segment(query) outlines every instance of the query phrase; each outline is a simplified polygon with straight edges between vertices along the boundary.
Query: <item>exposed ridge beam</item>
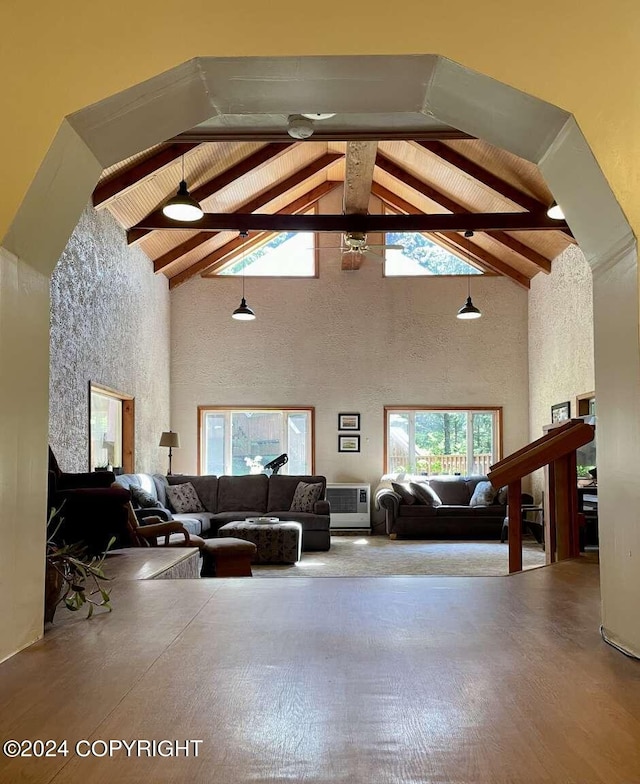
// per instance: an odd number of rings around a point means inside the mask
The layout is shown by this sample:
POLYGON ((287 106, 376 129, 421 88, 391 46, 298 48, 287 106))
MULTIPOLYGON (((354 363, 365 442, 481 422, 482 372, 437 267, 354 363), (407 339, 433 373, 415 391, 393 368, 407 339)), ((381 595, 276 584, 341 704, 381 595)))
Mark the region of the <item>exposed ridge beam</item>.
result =
MULTIPOLYGON (((227 264, 245 248, 251 247, 263 240, 265 236, 276 232, 261 232, 257 237, 245 238, 237 237, 222 246, 171 278, 169 285, 171 290, 198 274, 209 273, 227 264)), ((283 215, 295 214, 310 208, 322 198, 340 185, 341 181, 327 181, 312 189, 307 193, 291 202, 275 214, 283 215)), ((207 235, 210 240, 212 235, 207 235)))
MULTIPOLYGON (((477 213, 394 215, 351 215, 335 214, 313 215, 282 215, 240 211, 229 213, 207 213, 195 226, 203 242, 219 231, 293 231, 316 232, 386 232, 408 231, 431 232, 461 232, 468 229, 492 233, 503 231, 547 231, 556 229, 546 214, 516 213, 477 213)), ((154 229, 179 230, 184 231, 184 227, 169 226, 169 219, 157 219, 149 227, 154 229)))
MULTIPOLYGON (((269 203, 293 188, 298 186, 313 176, 328 168, 344 156, 340 153, 326 153, 322 156, 267 190, 253 198, 239 207, 237 212, 224 214, 227 220, 240 213, 245 214, 263 208, 269 203)), ((159 271, 166 266, 212 238, 211 230, 217 233, 218 229, 203 228, 202 222, 206 221, 207 214, 201 220, 191 225, 198 233, 166 253, 154 261, 154 271, 159 271)), ((176 227, 175 222, 161 216, 166 225, 151 227, 184 230, 185 226, 176 227), (173 226, 167 226, 166 222, 171 222, 173 226)), ((244 227, 231 226, 231 230, 245 230, 244 227)), ((277 231, 281 229, 266 229, 277 231)), ((223 226, 218 230, 224 230, 223 226)))
POLYGON ((97 186, 92 195, 92 203, 95 208, 105 207, 113 200, 170 164, 191 150, 201 145, 198 141, 188 144, 174 143, 160 150, 148 158, 118 173, 112 178, 97 186))
MULTIPOLYGON (((453 245, 459 251, 470 261, 472 259, 483 268, 502 276, 510 278, 518 285, 526 289, 530 289, 530 282, 528 278, 477 244, 466 238, 462 239, 455 234, 450 233, 442 237, 436 234, 436 238, 449 246, 453 245)), ((421 210, 409 202, 399 197, 391 191, 375 182, 372 187, 372 193, 393 208, 408 214, 422 214, 421 210)))
MULTIPOLYGON (((518 226, 514 220, 514 225, 505 224, 492 226, 492 240, 501 245, 508 248, 524 258, 546 273, 551 272, 551 260, 536 251, 518 240, 503 232, 511 230, 539 230, 543 228, 549 230, 559 230, 568 227, 565 221, 554 221, 546 216, 546 208, 544 212, 534 213, 527 212, 517 213, 523 216, 523 224, 518 226), (527 229, 524 219, 525 216, 535 217, 534 223, 538 228, 527 229)), ((449 197, 404 169, 389 158, 379 152, 376 161, 376 166, 450 212, 456 214, 476 215, 481 213, 468 213, 463 205, 449 197)), ((465 228, 481 231, 489 230, 481 225, 474 225, 470 223, 465 228)), ((506 215, 515 215, 512 213, 502 213, 506 215)), ((431 229, 437 231, 442 229, 431 229)))
POLYGON ((343 213, 348 214, 367 214, 373 179, 378 142, 372 141, 347 141, 346 150, 344 190, 343 203, 343 213))
MULTIPOLYGON (((294 146, 295 142, 283 143, 274 143, 268 144, 244 158, 237 163, 222 172, 191 192, 192 197, 201 202, 205 200, 247 174, 256 172, 265 165, 275 159, 294 146)), ((162 216, 161 208, 149 214, 127 232, 127 244, 134 244, 153 231, 142 227, 153 217, 162 216)), ((181 229, 190 228, 181 223, 181 229)))

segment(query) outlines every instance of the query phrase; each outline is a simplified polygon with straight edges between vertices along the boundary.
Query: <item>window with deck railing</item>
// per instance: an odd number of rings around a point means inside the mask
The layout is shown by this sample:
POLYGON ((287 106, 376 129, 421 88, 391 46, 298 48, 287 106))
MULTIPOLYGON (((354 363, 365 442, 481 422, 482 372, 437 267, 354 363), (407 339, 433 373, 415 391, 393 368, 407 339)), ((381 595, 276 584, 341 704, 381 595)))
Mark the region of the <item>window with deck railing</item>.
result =
POLYGON ((224 408, 203 406, 199 408, 200 434, 200 474, 243 475, 263 472, 265 465, 282 453, 288 453, 288 463, 279 471, 283 474, 306 475, 313 473, 313 432, 314 408, 297 408, 281 409, 256 407, 252 408, 224 408))
POLYGON ((481 407, 473 409, 447 408, 431 408, 419 409, 400 407, 386 407, 385 412, 385 439, 386 471, 433 475, 450 474, 473 475, 486 474, 493 463, 500 459, 501 408, 481 407))

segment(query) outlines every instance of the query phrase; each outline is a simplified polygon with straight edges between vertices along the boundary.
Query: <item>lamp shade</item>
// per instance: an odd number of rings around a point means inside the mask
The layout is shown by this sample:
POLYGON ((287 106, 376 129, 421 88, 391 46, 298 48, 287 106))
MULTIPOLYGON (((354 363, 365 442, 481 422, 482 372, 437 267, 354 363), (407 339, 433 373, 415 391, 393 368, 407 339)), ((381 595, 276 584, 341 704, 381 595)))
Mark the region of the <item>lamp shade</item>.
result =
POLYGON ((160 441, 159 446, 165 447, 180 448, 180 443, 179 434, 175 432, 171 431, 166 431, 162 433, 160 441))
POLYGON ((186 180, 181 180, 177 194, 166 202, 162 208, 162 211, 164 215, 174 220, 186 222, 190 222, 198 220, 203 217, 203 211, 199 203, 190 194, 187 188, 186 180))
POLYGON ((551 219, 558 220, 564 220, 565 216, 563 211, 561 207, 554 201, 547 210, 547 214, 551 219))
POLYGON ((458 311, 457 316, 458 319, 476 319, 481 317, 481 311, 473 305, 470 295, 466 301, 465 305, 458 311))
POLYGON ((256 317, 254 312, 248 306, 244 297, 242 297, 240 305, 237 309, 233 311, 232 318, 238 320, 254 320, 256 317))

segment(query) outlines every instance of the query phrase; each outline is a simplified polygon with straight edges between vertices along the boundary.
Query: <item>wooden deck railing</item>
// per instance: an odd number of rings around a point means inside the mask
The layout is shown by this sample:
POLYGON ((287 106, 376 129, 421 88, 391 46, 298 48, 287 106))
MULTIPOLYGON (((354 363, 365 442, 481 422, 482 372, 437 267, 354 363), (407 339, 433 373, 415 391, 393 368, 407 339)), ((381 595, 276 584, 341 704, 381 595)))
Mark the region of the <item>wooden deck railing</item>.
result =
MULTIPOLYGON (((417 457, 415 461, 415 470, 409 473, 424 473, 429 475, 450 474, 487 474, 491 467, 492 455, 488 454, 475 455, 473 465, 468 468, 466 455, 449 454, 447 455, 433 455, 417 457)), ((406 467, 406 455, 391 454, 391 465, 406 467)))

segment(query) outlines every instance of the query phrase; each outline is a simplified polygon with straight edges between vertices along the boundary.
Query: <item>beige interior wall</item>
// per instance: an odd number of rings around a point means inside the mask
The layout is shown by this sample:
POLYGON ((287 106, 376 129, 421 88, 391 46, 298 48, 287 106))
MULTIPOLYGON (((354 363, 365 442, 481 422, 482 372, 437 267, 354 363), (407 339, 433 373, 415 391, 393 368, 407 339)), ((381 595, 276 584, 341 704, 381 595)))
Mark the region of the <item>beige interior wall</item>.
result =
POLYGON ((0 401, 0 541, 0 661, 37 639, 42 632, 44 577, 46 450, 49 324, 49 279, 0 247, 0 401))
MULTIPOLYGON (((553 261, 551 275, 539 274, 533 279, 529 296, 528 340, 529 344, 529 437, 532 442, 543 434, 542 428, 551 421, 551 405, 570 400, 572 415, 577 415, 575 397, 594 390, 593 297, 593 280, 590 266, 578 246, 571 246, 553 261)), ((532 478, 533 491, 538 501, 543 488, 543 472, 536 472, 532 478)))
MULTIPOLYGON (((181 436, 182 447, 174 453, 174 472, 191 473, 197 469, 197 405, 311 405, 316 407, 316 470, 332 481, 364 481, 376 486, 383 471, 383 405, 503 405, 506 452, 520 448, 528 439, 527 293, 504 278, 472 278, 472 298, 485 315, 477 321, 461 321, 454 317, 466 298, 466 277, 383 278, 381 263, 369 258, 358 272, 343 272, 335 249, 320 254, 320 279, 246 279, 246 297, 258 316, 254 322, 236 322, 230 317, 241 296, 240 278, 195 279, 172 291, 171 386, 172 424, 181 436), (340 411, 361 412, 361 453, 337 453, 337 418, 340 411)), ((340 211, 341 195, 338 190, 322 201, 321 212, 340 211)), ((336 243, 336 236, 322 235, 322 247, 336 243)))
POLYGON ((127 246, 123 230, 107 210, 99 212, 87 206, 54 271, 51 282, 50 414, 49 423, 50 444, 64 471, 87 471, 89 458, 88 381, 111 387, 135 398, 135 469, 142 472, 155 472, 166 468, 166 450, 158 447, 161 432, 169 428, 169 296, 167 278, 154 275, 152 263, 139 248, 127 246))

